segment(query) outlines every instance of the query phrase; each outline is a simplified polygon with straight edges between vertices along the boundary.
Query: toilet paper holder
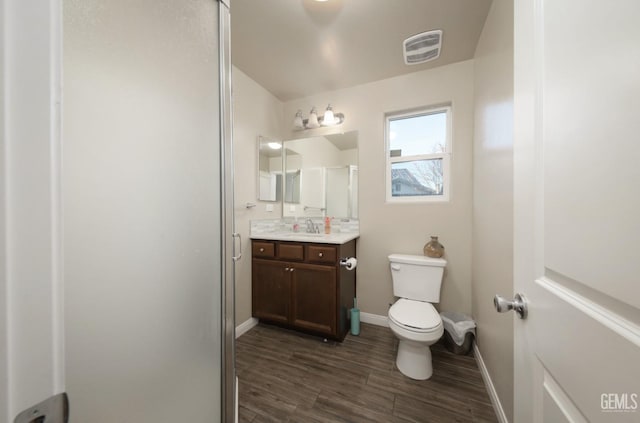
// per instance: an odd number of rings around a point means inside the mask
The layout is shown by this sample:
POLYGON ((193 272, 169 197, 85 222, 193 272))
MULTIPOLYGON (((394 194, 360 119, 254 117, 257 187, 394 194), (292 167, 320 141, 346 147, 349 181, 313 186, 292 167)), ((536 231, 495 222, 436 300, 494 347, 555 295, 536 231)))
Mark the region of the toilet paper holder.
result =
POLYGON ((357 259, 353 257, 349 257, 347 258, 341 258, 339 262, 340 266, 344 266, 348 270, 352 270, 356 268, 357 264, 357 259))

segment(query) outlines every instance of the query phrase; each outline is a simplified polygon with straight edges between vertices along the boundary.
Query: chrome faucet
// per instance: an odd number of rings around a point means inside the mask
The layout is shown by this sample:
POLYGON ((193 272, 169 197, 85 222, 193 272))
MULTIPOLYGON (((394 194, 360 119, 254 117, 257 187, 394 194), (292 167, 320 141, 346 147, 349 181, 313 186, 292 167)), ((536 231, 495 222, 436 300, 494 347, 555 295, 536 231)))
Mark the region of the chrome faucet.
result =
POLYGON ((320 233, 319 226, 316 224, 314 224, 311 218, 307 218, 305 222, 306 224, 306 232, 309 233, 320 233))

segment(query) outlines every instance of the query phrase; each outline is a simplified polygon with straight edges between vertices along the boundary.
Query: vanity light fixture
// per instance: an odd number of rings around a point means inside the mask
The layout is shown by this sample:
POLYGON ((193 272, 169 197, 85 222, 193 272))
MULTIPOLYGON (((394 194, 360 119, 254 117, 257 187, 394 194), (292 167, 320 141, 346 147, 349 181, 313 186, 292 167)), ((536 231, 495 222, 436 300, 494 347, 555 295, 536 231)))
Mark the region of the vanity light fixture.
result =
POLYGON ((332 126, 336 124, 336 121, 331 105, 329 104, 326 109, 323 119, 322 124, 324 126, 332 126))
POLYGON ((294 129, 296 130, 300 130, 304 129, 304 124, 303 120, 302 111, 301 109, 298 109, 294 119, 294 129))
POLYGON ((309 129, 314 129, 319 127, 320 126, 316 109, 317 108, 313 107, 310 112, 309 117, 305 126, 309 129))
POLYGON ((329 103, 322 117, 318 117, 317 109, 314 106, 310 111, 308 119, 303 119, 302 110, 298 110, 294 118, 293 130, 298 131, 308 129, 315 129, 321 126, 335 126, 343 123, 345 118, 344 114, 340 113, 334 113, 331 105, 329 103))

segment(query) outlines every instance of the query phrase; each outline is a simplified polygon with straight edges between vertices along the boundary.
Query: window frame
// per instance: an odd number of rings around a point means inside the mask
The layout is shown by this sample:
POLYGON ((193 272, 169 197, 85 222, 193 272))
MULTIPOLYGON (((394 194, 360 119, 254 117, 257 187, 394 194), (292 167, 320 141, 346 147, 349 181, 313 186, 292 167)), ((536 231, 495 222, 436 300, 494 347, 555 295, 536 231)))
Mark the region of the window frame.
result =
POLYGON ((451 181, 450 165, 452 153, 452 109, 451 105, 434 106, 400 112, 393 112, 385 114, 385 128, 384 132, 385 146, 385 191, 386 203, 438 203, 450 201, 451 181), (446 115, 446 130, 445 151, 441 153, 424 154, 398 157, 391 157, 390 150, 390 123, 395 120, 424 116, 443 113, 443 111, 446 115), (443 170, 443 195, 392 196, 392 164, 422 160, 429 160, 432 159, 441 159, 443 170))

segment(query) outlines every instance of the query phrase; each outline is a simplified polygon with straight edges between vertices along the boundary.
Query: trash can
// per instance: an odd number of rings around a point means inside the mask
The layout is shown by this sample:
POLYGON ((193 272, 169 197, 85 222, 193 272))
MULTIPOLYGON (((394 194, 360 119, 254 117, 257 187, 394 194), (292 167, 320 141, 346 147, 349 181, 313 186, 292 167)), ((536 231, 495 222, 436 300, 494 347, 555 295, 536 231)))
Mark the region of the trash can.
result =
POLYGON ((470 317, 462 313, 454 312, 444 312, 440 313, 444 326, 444 339, 445 347, 452 353, 460 355, 467 355, 471 350, 475 336, 475 330, 476 324, 470 317))

